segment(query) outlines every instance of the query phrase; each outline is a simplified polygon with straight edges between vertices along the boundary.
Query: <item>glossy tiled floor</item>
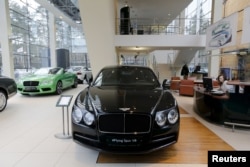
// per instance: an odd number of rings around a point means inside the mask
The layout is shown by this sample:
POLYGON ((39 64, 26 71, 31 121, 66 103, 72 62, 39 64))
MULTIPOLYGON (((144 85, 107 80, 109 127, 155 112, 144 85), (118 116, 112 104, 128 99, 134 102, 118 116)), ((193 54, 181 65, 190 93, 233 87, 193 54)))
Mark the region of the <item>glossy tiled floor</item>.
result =
MULTIPOLYGON (((98 156, 98 152, 83 147, 75 143, 70 139, 59 139, 55 137, 56 134, 60 134, 63 132, 62 119, 62 108, 55 106, 60 96, 53 95, 45 96, 23 96, 18 94, 9 100, 7 108, 2 112, 0 114, 0 167, 79 167, 113 167, 117 166, 122 167, 157 167, 206 167, 206 164, 145 164, 135 163, 117 164, 97 164, 96 161, 98 156)), ((236 129, 235 133, 229 128, 224 127, 211 124, 205 121, 195 114, 192 109, 193 100, 192 97, 186 97, 175 94, 178 101, 179 105, 185 109, 191 114, 228 143, 237 150, 250 150, 250 131, 236 129)), ((75 89, 70 89, 63 92, 63 94, 69 95, 73 95, 73 100, 79 91, 85 87, 84 85, 80 85, 75 89)), ((72 100, 69 110, 71 113, 72 100)))

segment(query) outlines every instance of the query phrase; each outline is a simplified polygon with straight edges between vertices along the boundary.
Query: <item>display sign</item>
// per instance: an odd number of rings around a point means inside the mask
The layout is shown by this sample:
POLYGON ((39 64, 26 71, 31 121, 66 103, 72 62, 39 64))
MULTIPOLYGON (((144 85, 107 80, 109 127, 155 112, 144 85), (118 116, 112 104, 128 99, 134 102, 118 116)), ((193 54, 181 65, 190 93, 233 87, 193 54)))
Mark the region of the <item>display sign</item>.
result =
POLYGON ((209 27, 207 28, 206 37, 206 50, 210 50, 217 49, 228 46, 232 46, 236 44, 237 26, 238 13, 235 13, 213 24, 209 27))
POLYGON ((249 39, 250 29, 250 7, 248 7, 244 9, 243 20, 242 36, 242 39, 241 43, 243 44, 250 43, 250 37, 249 39))
POLYGON ((57 102, 56 106, 58 107, 62 107, 62 117, 63 131, 62 133, 56 134, 55 135, 56 138, 64 139, 68 139, 72 137, 69 132, 69 113, 68 108, 70 104, 72 99, 73 95, 61 95, 57 102), (65 120, 64 111, 64 107, 66 107, 67 109, 66 119, 67 127, 67 133, 65 133, 65 120))
POLYGON ((66 107, 70 105, 71 101, 73 96, 71 95, 61 95, 57 102, 56 106, 59 107, 66 107))

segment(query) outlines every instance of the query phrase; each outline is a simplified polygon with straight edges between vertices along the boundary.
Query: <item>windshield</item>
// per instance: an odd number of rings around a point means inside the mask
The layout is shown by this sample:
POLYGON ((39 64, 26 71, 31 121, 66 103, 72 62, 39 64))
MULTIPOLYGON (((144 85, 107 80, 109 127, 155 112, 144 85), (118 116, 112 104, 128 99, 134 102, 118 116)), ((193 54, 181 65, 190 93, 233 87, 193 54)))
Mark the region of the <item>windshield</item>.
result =
POLYGON ((115 68, 108 68, 101 71, 97 77, 94 83, 95 86, 151 86, 158 87, 159 83, 156 77, 151 69, 140 67, 119 67, 115 68))
POLYGON ((40 75, 51 74, 55 74, 61 69, 59 68, 42 68, 40 69, 39 69, 33 73, 36 75, 40 75))
POLYGON ((73 71, 80 71, 81 69, 81 67, 71 67, 73 71))

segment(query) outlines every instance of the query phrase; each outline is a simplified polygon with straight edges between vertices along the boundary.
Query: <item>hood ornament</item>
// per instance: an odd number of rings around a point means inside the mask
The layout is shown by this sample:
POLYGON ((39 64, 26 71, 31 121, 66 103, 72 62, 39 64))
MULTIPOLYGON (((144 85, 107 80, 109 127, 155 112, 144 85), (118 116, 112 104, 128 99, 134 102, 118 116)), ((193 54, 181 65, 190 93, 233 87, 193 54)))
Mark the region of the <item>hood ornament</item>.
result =
POLYGON ((130 110, 130 108, 119 108, 119 110, 121 110, 125 112, 126 111, 130 110))

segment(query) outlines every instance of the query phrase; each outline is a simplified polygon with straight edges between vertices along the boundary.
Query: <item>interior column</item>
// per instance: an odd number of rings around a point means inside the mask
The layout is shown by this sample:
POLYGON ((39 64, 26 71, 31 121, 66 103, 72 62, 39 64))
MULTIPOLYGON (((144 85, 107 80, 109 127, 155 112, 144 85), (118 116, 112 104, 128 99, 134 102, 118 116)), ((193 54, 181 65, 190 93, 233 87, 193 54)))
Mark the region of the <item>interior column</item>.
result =
POLYGON ((78 1, 82 20, 84 35, 85 34, 87 48, 93 74, 94 78, 98 71, 103 67, 109 65, 117 65, 117 59, 114 42, 115 30, 115 0, 81 0, 78 1))
POLYGON ((1 29, 0 37, 0 41, 2 53, 2 74, 6 76, 8 76, 14 78, 14 69, 13 58, 11 40, 11 39, 15 37, 11 35, 10 17, 9 10, 8 0, 1 0, 0 3, 0 16, 1 14, 0 21, 0 31, 1 29))

